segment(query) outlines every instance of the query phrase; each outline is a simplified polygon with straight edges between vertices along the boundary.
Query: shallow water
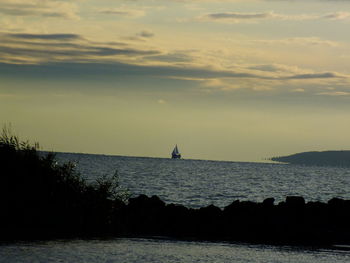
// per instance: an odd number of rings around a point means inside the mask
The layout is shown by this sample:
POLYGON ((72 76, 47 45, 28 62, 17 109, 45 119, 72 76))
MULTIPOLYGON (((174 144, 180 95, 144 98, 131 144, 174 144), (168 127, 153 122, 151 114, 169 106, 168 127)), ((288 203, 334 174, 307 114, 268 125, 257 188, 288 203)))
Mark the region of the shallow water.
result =
POLYGON ((323 249, 318 249, 283 247, 221 243, 199 242, 192 242, 169 240, 133 239, 115 239, 111 240, 83 240, 65 241, 33 242, 10 244, 0 246, 0 263, 26 263, 31 262, 56 263, 61 262, 74 263, 78 262, 105 263, 144 263, 148 262, 157 263, 195 263, 193 262, 210 263, 220 262, 251 263, 265 262, 274 263, 346 263, 350 262, 350 253, 347 251, 323 249))
POLYGON ((133 195, 143 194, 160 196, 163 201, 178 203, 193 207, 197 207, 212 204, 223 207, 238 199, 262 202, 267 197, 274 197, 277 202, 285 199, 289 195, 301 195, 308 201, 327 201, 334 197, 350 199, 350 169, 333 167, 312 167, 266 163, 255 163, 227 162, 196 160, 176 160, 156 158, 147 158, 78 154, 61 154, 57 156, 61 161, 71 160, 76 162, 79 170, 91 180, 104 174, 111 175, 117 170, 123 187, 128 188, 133 195))

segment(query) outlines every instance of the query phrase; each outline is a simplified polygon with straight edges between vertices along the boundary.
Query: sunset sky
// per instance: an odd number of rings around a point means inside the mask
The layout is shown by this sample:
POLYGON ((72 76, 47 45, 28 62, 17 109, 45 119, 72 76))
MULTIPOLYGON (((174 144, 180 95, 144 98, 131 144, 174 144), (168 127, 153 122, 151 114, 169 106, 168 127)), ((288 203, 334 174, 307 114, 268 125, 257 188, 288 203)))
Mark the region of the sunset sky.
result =
POLYGON ((168 157, 176 143, 184 158, 241 161, 261 161, 265 158, 305 151, 350 149, 350 1, 343 0, 104 0, 0 0, 0 122, 10 123, 21 138, 39 142, 44 150, 139 156, 168 157))

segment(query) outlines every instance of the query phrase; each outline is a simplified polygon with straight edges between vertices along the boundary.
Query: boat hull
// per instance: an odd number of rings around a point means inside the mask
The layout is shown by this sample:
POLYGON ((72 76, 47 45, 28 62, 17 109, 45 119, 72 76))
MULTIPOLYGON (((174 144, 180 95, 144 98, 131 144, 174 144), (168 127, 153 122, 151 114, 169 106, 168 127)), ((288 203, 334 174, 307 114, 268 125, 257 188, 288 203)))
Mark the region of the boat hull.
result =
POLYGON ((172 159, 180 159, 181 158, 181 154, 176 154, 178 155, 173 154, 172 157, 172 159))

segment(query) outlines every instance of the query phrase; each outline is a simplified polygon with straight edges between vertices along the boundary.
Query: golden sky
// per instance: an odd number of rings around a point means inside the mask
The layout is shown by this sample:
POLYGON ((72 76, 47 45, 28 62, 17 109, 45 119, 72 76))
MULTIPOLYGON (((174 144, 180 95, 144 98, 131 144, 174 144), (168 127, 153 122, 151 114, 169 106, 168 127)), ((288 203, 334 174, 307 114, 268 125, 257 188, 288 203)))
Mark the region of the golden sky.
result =
POLYGON ((350 36, 348 32, 350 24, 350 1, 330 0, 98 0, 0 0, 0 120, 4 123, 10 122, 20 137, 40 142, 43 148, 47 150, 141 156, 168 157, 174 145, 178 144, 184 158, 244 161, 261 161, 265 158, 310 150, 329 150, 350 149, 350 143, 346 136, 350 133, 350 36))

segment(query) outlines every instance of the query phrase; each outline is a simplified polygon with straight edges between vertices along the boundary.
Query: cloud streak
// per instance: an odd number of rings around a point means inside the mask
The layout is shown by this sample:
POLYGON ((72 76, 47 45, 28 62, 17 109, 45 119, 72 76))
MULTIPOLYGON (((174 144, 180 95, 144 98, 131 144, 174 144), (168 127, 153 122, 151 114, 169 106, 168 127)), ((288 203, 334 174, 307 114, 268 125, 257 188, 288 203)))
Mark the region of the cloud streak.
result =
POLYGON ((346 78, 346 76, 338 73, 332 72, 323 72, 325 73, 320 73, 302 74, 298 74, 288 77, 285 78, 287 79, 324 79, 341 78, 346 78))
POLYGON ((340 45, 340 43, 339 42, 323 39, 316 37, 294 37, 290 38, 279 39, 261 40, 254 40, 255 43, 264 44, 269 44, 273 45, 277 44, 284 45, 304 45, 323 46, 336 47, 340 45))
POLYGON ((32 34, 19 33, 15 34, 7 34, 8 37, 13 38, 21 39, 36 40, 74 40, 81 39, 81 36, 80 36, 76 34, 32 34))
POLYGON ((50 0, 0 0, 0 13, 4 15, 15 16, 35 16, 56 18, 77 19, 79 18, 77 11, 77 5, 68 1, 50 0))
POLYGON ((201 21, 226 22, 224 23, 240 23, 252 21, 269 20, 291 20, 295 21, 327 19, 332 20, 344 20, 350 18, 350 12, 338 12, 326 14, 302 14, 290 15, 278 13, 271 11, 269 12, 249 13, 231 12, 209 13, 198 17, 197 19, 201 21))
POLYGON ((0 35, 0 61, 7 63, 41 63, 49 61, 86 61, 113 60, 113 58, 118 57, 130 60, 144 56, 159 55, 160 51, 153 49, 140 49, 132 47, 124 43, 100 43, 92 42, 79 35, 75 34, 7 34, 9 33, 0 35))
POLYGON ((135 18, 137 17, 141 17, 145 15, 145 11, 143 10, 134 9, 126 8, 111 8, 107 9, 105 8, 99 10, 98 13, 106 15, 111 15, 129 17, 135 18))

